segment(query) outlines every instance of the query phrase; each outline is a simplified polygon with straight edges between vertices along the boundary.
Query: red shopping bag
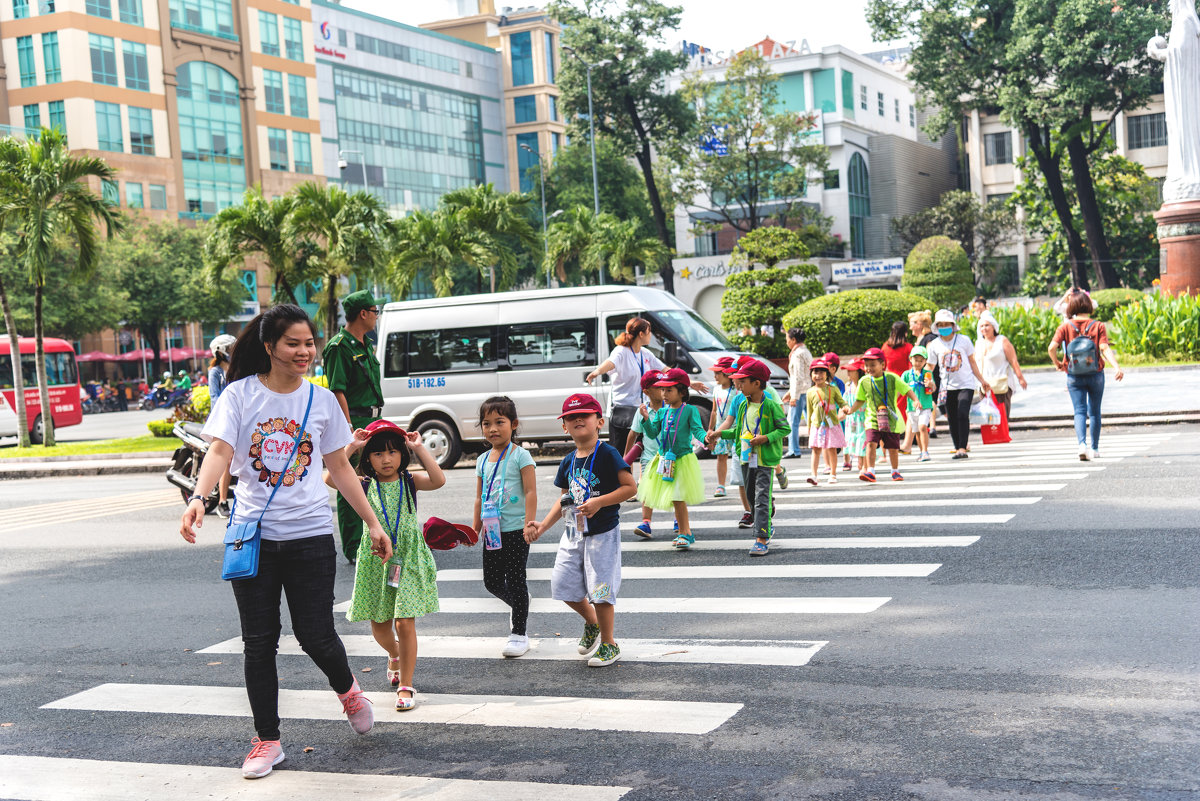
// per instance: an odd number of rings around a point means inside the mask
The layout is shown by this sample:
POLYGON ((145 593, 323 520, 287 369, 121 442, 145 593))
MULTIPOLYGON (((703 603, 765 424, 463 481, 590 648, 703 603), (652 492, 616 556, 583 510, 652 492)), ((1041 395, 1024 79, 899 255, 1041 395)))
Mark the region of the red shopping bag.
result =
POLYGON ((1001 421, 996 425, 984 425, 980 426, 981 437, 984 444, 1001 444, 1011 442, 1005 406, 997 400, 993 391, 991 398, 999 411, 1001 421))

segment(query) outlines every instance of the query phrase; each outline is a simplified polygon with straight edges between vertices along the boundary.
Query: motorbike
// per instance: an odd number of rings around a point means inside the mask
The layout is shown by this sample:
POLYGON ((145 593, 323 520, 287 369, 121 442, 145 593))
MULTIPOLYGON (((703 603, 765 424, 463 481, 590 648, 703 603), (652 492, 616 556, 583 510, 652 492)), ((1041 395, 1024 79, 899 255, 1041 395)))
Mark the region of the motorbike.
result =
MULTIPOLYGON (((179 421, 174 424, 173 433, 182 443, 173 455, 171 468, 167 472, 166 477, 169 483, 179 488, 184 504, 195 493, 197 481, 203 460, 209 448, 209 443, 201 437, 202 423, 179 421)), ((215 510, 219 501, 218 490, 214 487, 209 497, 205 499, 205 513, 210 514, 215 510)), ((231 488, 237 484, 237 477, 233 476, 231 483, 231 488)))

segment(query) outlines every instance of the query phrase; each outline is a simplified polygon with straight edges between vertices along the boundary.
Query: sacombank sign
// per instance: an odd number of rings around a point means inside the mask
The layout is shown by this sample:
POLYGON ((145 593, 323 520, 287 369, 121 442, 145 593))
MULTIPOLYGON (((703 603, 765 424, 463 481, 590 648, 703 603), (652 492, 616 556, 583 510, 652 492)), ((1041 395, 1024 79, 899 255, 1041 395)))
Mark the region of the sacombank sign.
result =
POLYGON ((326 40, 330 40, 332 30, 330 25, 327 20, 320 24, 319 29, 323 39, 326 40))

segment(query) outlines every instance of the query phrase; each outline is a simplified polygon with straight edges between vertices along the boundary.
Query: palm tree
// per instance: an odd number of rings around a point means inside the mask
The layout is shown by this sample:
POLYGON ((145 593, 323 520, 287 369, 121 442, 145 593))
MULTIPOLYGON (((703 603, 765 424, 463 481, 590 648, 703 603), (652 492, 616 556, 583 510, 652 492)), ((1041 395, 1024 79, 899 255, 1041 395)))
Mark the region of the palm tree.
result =
MULTIPOLYGON (((86 179, 112 180, 116 172, 103 159, 73 156, 67 148, 65 135, 56 129, 42 128, 38 138, 24 141, 9 137, 0 140, 0 227, 12 221, 20 239, 17 251, 18 261, 24 265, 34 286, 35 359, 42 416, 42 440, 48 448, 55 443, 45 364, 43 310, 43 290, 55 238, 64 232, 72 232, 80 253, 72 276, 84 279, 95 269, 98 257, 96 221, 103 222, 108 239, 124 227, 119 210, 106 202, 87 185, 86 179)), ((19 351, 14 347, 14 358, 19 362, 19 351)))
POLYGON ((417 211, 398 221, 391 243, 391 257, 388 270, 391 285, 399 297, 405 296, 417 274, 427 271, 431 276, 436 295, 440 297, 450 297, 453 287, 452 269, 463 264, 478 269, 489 263, 496 253, 484 236, 469 226, 462 212, 451 212, 443 208, 435 212, 417 211))
POLYGON ((317 317, 324 317, 327 343, 338 333, 336 306, 340 281, 352 274, 362 289, 380 274, 384 251, 383 240, 391 225, 384 203, 374 195, 364 192, 347 193, 339 187, 307 182, 297 187, 294 197, 294 207, 288 219, 286 236, 312 247, 309 276, 322 280, 325 286, 317 317))
POLYGON ((581 265, 586 272, 605 270, 616 281, 633 283, 636 279, 635 265, 641 265, 644 273, 655 272, 670 258, 670 250, 657 238, 640 235, 637 220, 620 220, 611 215, 602 213, 598 222, 599 236, 595 237, 582 255, 581 265))
POLYGON ((204 248, 204 259, 212 280, 217 281, 228 266, 244 264, 247 257, 258 255, 265 261, 272 273, 274 298, 296 304, 295 288, 305 281, 311 249, 308 242, 299 242, 289 237, 289 218, 296 204, 294 196, 284 196, 268 200, 263 196, 260 186, 246 189, 241 205, 227 208, 218 213, 206 226, 208 233, 204 248))
POLYGON ((563 215, 563 219, 550 225, 547 231, 546 258, 545 271, 553 267, 558 280, 565 284, 568 280, 567 267, 571 266, 577 275, 583 271, 583 257, 601 233, 599 227, 600 217, 595 216, 592 210, 584 206, 576 206, 563 215))
POLYGON ((515 279, 518 268, 518 250, 534 250, 540 242, 531 222, 533 211, 532 196, 519 193, 498 193, 491 183, 452 190, 440 198, 440 208, 452 214, 457 214, 470 229, 481 237, 481 242, 493 252, 481 267, 493 270, 498 264, 501 269, 501 287, 510 286, 515 279))

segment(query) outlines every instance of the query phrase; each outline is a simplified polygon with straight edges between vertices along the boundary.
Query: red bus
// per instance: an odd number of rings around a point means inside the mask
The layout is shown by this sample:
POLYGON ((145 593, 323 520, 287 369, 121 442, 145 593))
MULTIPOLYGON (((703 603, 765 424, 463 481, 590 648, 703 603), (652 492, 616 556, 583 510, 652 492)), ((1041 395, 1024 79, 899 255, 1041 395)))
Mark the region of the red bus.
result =
MULTIPOLYGON (((52 338, 44 338, 47 379, 54 426, 58 428, 79 424, 82 420, 79 378, 74 349, 68 341, 52 338)), ((42 441, 42 412, 38 391, 35 358, 35 339, 22 337, 19 341, 27 416, 31 437, 36 444, 42 441)), ((11 408, 16 409, 13 369, 9 337, 0 337, 0 389, 11 408)))

